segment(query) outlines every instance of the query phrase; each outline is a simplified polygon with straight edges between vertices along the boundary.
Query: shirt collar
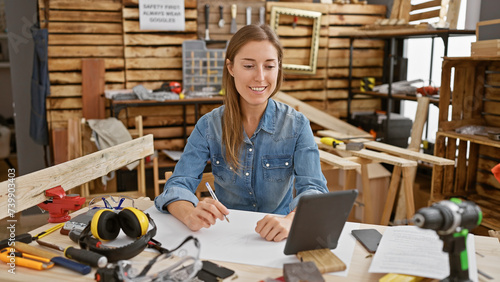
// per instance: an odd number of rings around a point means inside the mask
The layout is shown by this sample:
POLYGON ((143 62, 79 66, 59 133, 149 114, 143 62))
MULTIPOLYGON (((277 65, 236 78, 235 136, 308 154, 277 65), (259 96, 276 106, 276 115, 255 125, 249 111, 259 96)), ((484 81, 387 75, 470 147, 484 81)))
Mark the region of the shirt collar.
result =
POLYGON ((276 115, 276 106, 277 108, 276 102, 272 99, 270 98, 266 107, 266 109, 260 122, 258 129, 259 130, 261 129, 271 134, 274 134, 275 130, 275 126, 276 120, 275 121, 276 115))

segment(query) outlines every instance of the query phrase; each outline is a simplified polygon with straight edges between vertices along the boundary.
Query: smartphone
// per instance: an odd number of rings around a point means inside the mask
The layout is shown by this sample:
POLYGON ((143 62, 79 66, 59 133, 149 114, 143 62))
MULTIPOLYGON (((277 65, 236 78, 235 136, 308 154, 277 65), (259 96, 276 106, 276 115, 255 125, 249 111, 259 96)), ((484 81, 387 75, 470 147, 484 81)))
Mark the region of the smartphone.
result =
POLYGON ((375 229, 359 229, 355 230, 352 230, 352 235, 371 253, 375 253, 382 237, 382 234, 375 229))

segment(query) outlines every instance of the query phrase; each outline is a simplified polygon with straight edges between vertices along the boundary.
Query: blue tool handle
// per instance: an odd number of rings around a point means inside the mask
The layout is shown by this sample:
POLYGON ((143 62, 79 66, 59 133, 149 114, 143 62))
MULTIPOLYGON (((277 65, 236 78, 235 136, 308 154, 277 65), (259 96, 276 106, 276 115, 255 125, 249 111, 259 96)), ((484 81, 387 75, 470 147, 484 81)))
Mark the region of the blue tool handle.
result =
POLYGON ((54 257, 50 260, 53 262, 57 265, 61 266, 80 273, 84 275, 85 275, 91 272, 91 267, 88 265, 86 265, 76 262, 70 260, 62 257, 54 257))

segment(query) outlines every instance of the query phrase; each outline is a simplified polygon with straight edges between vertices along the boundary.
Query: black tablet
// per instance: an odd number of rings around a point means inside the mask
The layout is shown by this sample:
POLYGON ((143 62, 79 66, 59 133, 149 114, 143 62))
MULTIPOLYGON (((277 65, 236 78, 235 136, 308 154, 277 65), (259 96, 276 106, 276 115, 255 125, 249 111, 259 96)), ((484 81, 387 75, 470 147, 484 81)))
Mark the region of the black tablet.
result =
POLYGON ((286 244, 283 252, 287 255, 295 254, 302 251, 327 248, 331 249, 335 249, 344 226, 347 219, 358 194, 358 190, 345 190, 319 194, 307 195, 300 197, 286 244))

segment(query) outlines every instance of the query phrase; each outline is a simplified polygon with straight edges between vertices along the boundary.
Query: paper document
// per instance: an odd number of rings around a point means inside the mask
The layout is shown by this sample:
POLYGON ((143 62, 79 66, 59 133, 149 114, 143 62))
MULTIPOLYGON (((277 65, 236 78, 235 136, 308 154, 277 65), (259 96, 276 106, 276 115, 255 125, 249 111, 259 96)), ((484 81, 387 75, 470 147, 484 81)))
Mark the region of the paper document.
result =
MULTIPOLYGON (((204 228, 196 232, 191 231, 182 223, 171 215, 159 212, 154 206, 145 211, 154 219, 158 229, 155 239, 162 243, 162 246, 168 249, 177 246, 185 237, 192 235, 200 241, 201 248, 200 257, 203 259, 224 261, 245 264, 278 268, 282 268, 284 263, 294 263, 299 262, 298 258, 294 255, 285 255, 283 252, 286 241, 276 242, 269 242, 262 238, 254 230, 257 222, 263 218, 266 214, 262 213, 234 210, 230 210, 229 218, 231 222, 217 220, 216 224, 207 229, 204 228)), ((346 276, 348 272, 355 245, 355 238, 350 234, 352 229, 359 229, 359 223, 351 223, 347 222, 344 227, 337 248, 331 251, 346 264, 347 268, 345 271, 332 273, 333 275, 346 276)))
POLYGON ((175 161, 178 161, 180 158, 183 152, 184 151, 179 151, 167 150, 165 149, 161 151, 168 156, 170 158, 175 161))
MULTIPOLYGON (((411 275, 436 279, 443 279, 449 276, 449 262, 448 253, 443 252, 443 243, 435 231, 427 229, 422 229, 416 226, 397 226, 393 227, 389 227, 384 231, 383 236, 375 254, 369 269, 370 273, 394 273, 411 275)), ((474 281, 478 281, 476 259, 475 255, 474 234, 469 234, 466 244, 467 244, 469 269, 469 278, 474 281)))

